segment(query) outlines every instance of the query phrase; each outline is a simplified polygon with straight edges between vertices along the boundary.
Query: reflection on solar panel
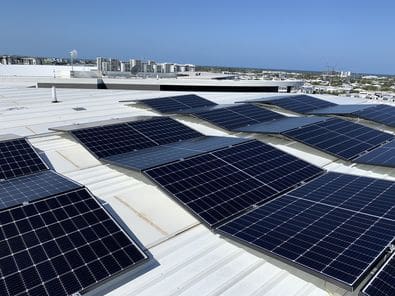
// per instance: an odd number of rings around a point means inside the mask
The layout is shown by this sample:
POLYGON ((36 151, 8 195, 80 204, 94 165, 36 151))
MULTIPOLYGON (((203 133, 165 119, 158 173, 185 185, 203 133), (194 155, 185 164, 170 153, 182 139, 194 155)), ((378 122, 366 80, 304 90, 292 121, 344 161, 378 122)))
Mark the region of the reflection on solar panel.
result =
POLYGON ((391 167, 395 167, 395 141, 392 141, 388 143, 374 149, 362 155, 354 160, 355 162, 360 163, 375 165, 379 165, 391 167))
POLYGON ((284 109, 299 113, 307 113, 317 109, 329 107, 336 106, 336 104, 323 100, 313 97, 305 95, 293 95, 293 96, 277 98, 269 99, 271 98, 261 100, 262 103, 266 103, 278 106, 284 109))
POLYGON ((26 141, 26 140, 22 138, 20 139, 15 139, 13 140, 0 142, 0 179, 7 179, 30 174, 34 173, 48 169, 42 161, 38 155, 26 141))
POLYGON ((247 104, 241 104, 228 107, 216 108, 208 111, 204 111, 193 113, 193 115, 197 117, 208 121, 225 129, 230 130, 245 126, 259 123, 266 122, 277 119, 284 118, 281 114, 257 107, 253 105, 247 104))
POLYGON ((295 158, 272 147, 256 141, 251 141, 228 148, 222 149, 212 153, 208 153, 144 171, 145 173, 167 191, 173 195, 177 200, 210 226, 217 224, 254 205, 268 200, 280 192, 321 173, 320 169, 295 158))
POLYGON ((127 123, 131 126, 137 131, 158 144, 161 145, 179 141, 189 139, 203 136, 202 134, 178 122, 167 117, 158 117, 148 120, 139 121, 127 123))
POLYGON ((142 252, 129 238, 85 189, 80 189, 75 191, 36 201, 9 209, 0 211, 0 295, 70 295, 81 291, 117 273, 134 266, 146 258, 142 252))
POLYGON ((366 285, 361 294, 365 296, 388 296, 395 295, 395 252, 386 262, 383 266, 375 275, 370 282, 366 285))
POLYGON ((142 103, 150 107, 156 111, 163 113, 175 112, 177 111, 194 108, 203 107, 215 106, 216 104, 199 96, 195 95, 180 95, 182 96, 177 96, 158 98, 148 99, 136 101, 142 103))
POLYGON ((347 160, 353 159, 362 153, 375 147, 389 140, 393 139, 392 135, 369 128, 362 125, 339 119, 331 119, 314 124, 289 131, 284 132, 283 134, 289 137, 318 149, 322 150, 347 160))
POLYGON ((385 203, 392 198, 387 195, 386 190, 391 190, 393 199, 394 183, 367 178, 350 176, 330 173, 317 178, 305 185, 255 209, 219 227, 219 232, 234 239, 246 243, 252 247, 286 260, 324 277, 329 280, 336 281, 345 287, 351 289, 356 287, 393 240, 395 235, 395 222, 392 209, 393 201, 385 203))
POLYGON ((72 134, 93 153, 99 158, 105 157, 111 155, 124 153, 158 145, 126 124, 116 124, 114 125, 102 126, 72 131, 72 134))
POLYGON ((206 152, 215 150, 247 141, 247 140, 241 138, 221 137, 200 137, 189 140, 185 140, 180 142, 171 143, 167 145, 156 146, 138 151, 111 156, 103 158, 108 162, 127 168, 140 171, 143 170, 193 156, 206 152))
POLYGON ((354 115, 358 116, 358 117, 373 121, 387 125, 393 127, 395 127, 395 109, 393 106, 385 105, 377 105, 377 106, 365 109, 354 113, 354 115))
POLYGON ((23 176, 0 182, 0 209, 6 208, 45 197, 69 191, 80 187, 81 186, 63 177, 52 171, 49 170, 26 176, 23 176))

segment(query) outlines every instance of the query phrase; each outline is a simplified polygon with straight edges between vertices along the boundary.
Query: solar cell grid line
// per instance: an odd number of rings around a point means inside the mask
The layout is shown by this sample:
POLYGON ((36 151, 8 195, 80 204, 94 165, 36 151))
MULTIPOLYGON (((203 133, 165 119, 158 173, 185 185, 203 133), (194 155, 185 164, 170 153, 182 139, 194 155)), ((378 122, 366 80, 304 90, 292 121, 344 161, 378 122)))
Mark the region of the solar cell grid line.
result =
POLYGON ((266 203, 220 226, 217 231, 221 234, 246 244, 251 247, 285 261, 316 275, 320 276, 349 290, 356 288, 363 278, 375 264, 394 238, 395 232, 395 220, 383 219, 357 212, 293 197, 285 194, 266 203))
POLYGON ((372 121, 384 124, 393 127, 395 127, 395 109, 393 106, 385 105, 376 105, 376 106, 359 111, 355 112, 354 113, 355 116, 372 121))
POLYGON ((0 209, 2 209, 38 199, 73 190, 80 187, 80 185, 66 178, 51 170, 40 172, 26 176, 22 176, 7 180, 0 181, 0 209))
POLYGON ((8 179, 16 177, 30 174, 41 171, 48 170, 48 168, 36 152, 28 142, 23 138, 18 139, 10 140, 0 142, 0 179, 8 179))
POLYGON ((160 145, 176 142, 193 138, 201 137, 204 135, 185 125, 184 125, 177 121, 167 117, 158 117, 147 120, 131 122, 129 122, 128 125, 135 129, 135 130, 156 143, 160 145))
POLYGON ((99 158, 107 157, 108 156, 142 149, 159 145, 135 130, 130 126, 124 123, 112 125, 102 126, 70 131, 86 148, 99 158))
POLYGON ((196 216, 210 227, 215 225, 257 203, 269 199, 278 192, 257 180, 239 170, 236 170, 225 162, 208 153, 195 157, 150 169, 143 172, 179 201, 182 205, 188 209, 196 216))
POLYGON ((388 219, 395 221, 395 183, 390 181, 360 176, 355 176, 337 173, 327 173, 300 187, 288 193, 289 196, 304 199, 315 202, 344 209, 358 212, 373 216, 377 218, 388 219))
POLYGON ((216 151, 213 154, 253 177, 281 192, 323 173, 323 170, 273 147, 262 143, 258 141, 251 141, 241 146, 236 146, 229 148, 216 151))
POLYGON ((100 205, 85 188, 77 190, 8 209, 0 210, 0 250, 0 295, 28 296, 37 295, 70 295, 91 289, 98 283, 137 265, 144 261, 147 257, 100 205))
POLYGON ((294 157, 288 158, 286 154, 260 142, 254 140, 243 143, 176 162, 143 171, 147 175, 202 220, 211 227, 219 223, 252 206, 268 200, 283 191, 297 185, 302 182, 314 177, 323 172, 318 168, 301 161, 294 157), (267 164, 274 157, 283 156, 278 159, 277 166, 282 166, 279 173, 267 164), (261 148, 262 152, 256 159, 241 160, 248 154, 257 153, 253 150, 257 151, 261 148), (297 165, 293 167, 298 174, 294 174, 286 164, 297 165), (260 167, 251 165, 253 161, 260 161, 260 167))
POLYGON ((395 253, 393 253, 379 270, 375 274, 372 279, 368 282, 362 290, 361 293, 362 296, 388 296, 395 295, 395 253))
POLYGON ((390 134, 379 131, 351 122, 339 119, 332 118, 327 120, 289 131, 284 132, 283 134, 291 138, 311 146, 347 160, 350 160, 360 155, 364 152, 372 149, 387 141, 392 140, 394 137, 390 134))

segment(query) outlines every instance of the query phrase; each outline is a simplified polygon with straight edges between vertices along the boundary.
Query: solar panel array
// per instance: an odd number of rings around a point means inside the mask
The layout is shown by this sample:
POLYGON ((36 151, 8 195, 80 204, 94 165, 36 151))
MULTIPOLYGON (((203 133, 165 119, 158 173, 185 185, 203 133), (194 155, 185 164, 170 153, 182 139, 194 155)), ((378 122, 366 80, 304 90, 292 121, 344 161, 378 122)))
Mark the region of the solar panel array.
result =
POLYGON ((0 142, 0 179, 7 179, 14 178, 20 176, 27 175, 48 169, 44 163, 41 160, 37 153, 33 150, 28 142, 22 138, 17 139, 5 141, 0 142))
POLYGON ((394 203, 385 201, 393 200, 394 182, 383 181, 362 177, 328 173, 293 191, 271 201, 219 227, 219 232, 236 240, 245 243, 249 246, 283 259, 323 277, 334 280, 349 288, 355 288, 374 265, 377 260, 385 251, 395 236, 395 222, 392 208, 394 203), (386 190, 390 191, 388 196, 386 190))
POLYGON ((54 196, 8 209, 0 210, 0 246, 0 295, 71 295, 86 289, 98 282, 135 265, 145 259, 144 255, 88 192, 84 189, 54 196))
POLYGON ((147 99, 137 101, 138 103, 142 103, 150 107, 156 111, 163 113, 168 113, 175 112, 188 109, 203 107, 208 107, 217 105, 215 103, 196 95, 190 94, 192 95, 186 95, 166 97, 159 98, 147 99))
POLYGON ((148 148, 163 144, 192 138, 201 136, 203 135, 169 118, 153 118, 148 120, 108 125, 76 130, 73 130, 72 133, 80 142, 99 158, 115 155, 148 148))
POLYGON ((268 200, 279 193, 321 173, 322 170, 265 144, 255 141, 250 141, 238 145, 157 167, 144 171, 147 175, 178 200, 181 204, 189 209, 209 226, 217 224, 255 205, 268 200))
POLYGON ((193 113, 193 115, 197 117, 205 120, 221 127, 228 130, 232 130, 237 128, 255 124, 264 122, 268 122, 274 120, 284 118, 284 116, 278 113, 269 110, 263 109, 253 105, 247 104, 241 104, 232 106, 219 108, 215 108, 211 110, 193 113))
POLYGON ((391 140, 395 137, 391 135, 362 125, 339 119, 332 118, 325 121, 302 127, 289 131, 283 132, 284 135, 311 146, 342 158, 348 160, 352 159, 367 151, 372 149, 387 141, 391 140))
POLYGON ((376 105, 378 106, 368 108, 354 113, 354 115, 368 120, 384 124, 393 127, 395 127, 395 109, 393 106, 385 105, 376 105))
POLYGON ((310 96, 304 95, 293 95, 293 96, 261 100, 260 102, 275 105, 288 110, 299 113, 308 113, 314 110, 329 107, 335 106, 338 104, 333 103, 323 100, 310 96))
POLYGON ((366 285, 361 294, 364 296, 388 296, 395 295, 395 252, 386 262, 383 266, 375 275, 370 282, 366 285))

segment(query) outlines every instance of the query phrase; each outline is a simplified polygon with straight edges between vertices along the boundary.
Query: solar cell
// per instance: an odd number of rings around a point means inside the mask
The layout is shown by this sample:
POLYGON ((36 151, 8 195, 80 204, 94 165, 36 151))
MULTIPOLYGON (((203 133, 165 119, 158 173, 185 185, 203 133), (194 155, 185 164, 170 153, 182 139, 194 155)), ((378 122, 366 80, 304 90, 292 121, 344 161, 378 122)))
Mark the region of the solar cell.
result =
POLYGON ((381 104, 383 105, 377 105, 374 107, 368 108, 354 113, 355 116, 369 120, 387 125, 393 127, 395 127, 395 109, 393 106, 385 105, 381 104))
POLYGON ((203 119, 221 127, 228 130, 231 130, 246 126, 263 122, 268 122, 277 119, 285 118, 281 114, 257 107, 253 105, 247 104, 243 104, 241 105, 235 105, 224 107, 214 108, 208 111, 205 111, 193 113, 193 115, 199 118, 203 119))
POLYGON ((370 151, 362 155, 354 160, 355 162, 360 163, 366 164, 386 166, 391 167, 395 167, 395 141, 389 141, 391 142, 385 144, 370 151))
POLYGON ((118 124, 94 127, 85 129, 75 130, 71 132, 81 143, 99 158, 146 148, 158 145, 157 144, 132 128, 132 127, 125 123, 123 124, 118 124))
POLYGON ((294 186, 301 182, 321 173, 320 169, 277 150, 272 147, 256 141, 251 141, 228 148, 222 149, 212 153, 208 153, 143 171, 165 190, 173 195, 179 202, 211 227, 247 209, 256 204, 266 201, 286 189, 294 186))
POLYGON ((28 142, 25 139, 21 138, 12 140, 0 142, 0 179, 8 179, 16 177, 30 174, 46 170, 48 169, 41 159, 28 142))
POLYGON ((0 181, 0 209, 6 208, 45 197, 69 191, 81 187, 78 184, 71 181, 52 171, 49 170, 40 172, 26 176, 22 176, 8 180, 0 181))
POLYGON ((196 95, 190 94, 191 95, 186 95, 166 97, 149 99, 139 100, 135 102, 142 103, 150 107, 156 111, 163 113, 169 113, 194 108, 214 106, 216 105, 215 103, 196 95))
POLYGON ((366 296, 388 296, 395 295, 395 252, 389 258, 379 271, 378 271, 365 287, 362 291, 361 295, 366 296))
POLYGON ((342 158, 348 160, 355 158, 364 152, 374 148, 385 142, 393 139, 392 135, 355 123, 339 119, 328 119, 328 120, 293 130, 284 132, 283 134, 289 137, 318 149, 342 158))
POLYGON ((290 194, 286 194, 267 203, 219 227, 219 233, 246 244, 251 247, 272 255, 295 265, 351 290, 356 287, 393 240, 395 235, 395 221, 326 204, 294 197, 290 194))
POLYGON ((85 189, 81 189, 58 195, 4 210, 0 210, 0 295, 71 295, 91 287, 97 283, 136 265, 146 259, 145 255, 111 218, 107 213, 85 189))
POLYGON ((138 121, 127 123, 137 131, 153 141, 158 144, 161 145, 179 141, 189 139, 203 136, 202 134, 182 124, 175 120, 171 119, 167 117, 155 117, 149 120, 138 121))

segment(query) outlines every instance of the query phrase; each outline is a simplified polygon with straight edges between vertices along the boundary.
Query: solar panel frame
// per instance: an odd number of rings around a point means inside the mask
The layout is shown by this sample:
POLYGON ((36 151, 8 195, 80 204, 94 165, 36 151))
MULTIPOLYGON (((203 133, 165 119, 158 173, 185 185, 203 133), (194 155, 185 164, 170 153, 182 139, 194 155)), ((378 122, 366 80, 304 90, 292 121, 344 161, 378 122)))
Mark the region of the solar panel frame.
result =
POLYGON ((111 216, 86 188, 81 188, 76 190, 0 211, 1 228, 0 235, 9 239, 0 241, 2 245, 0 256, 0 290, 3 295, 32 295, 43 294, 70 295, 74 293, 86 292, 114 276, 127 271, 143 263, 148 257, 136 243, 111 216))
POLYGON ((395 253, 392 253, 383 265, 375 274, 363 288, 361 291, 361 296, 390 296, 395 294, 395 253))
POLYGON ((376 165, 390 167, 395 167, 395 140, 393 140, 380 146, 363 154, 355 159, 354 158, 354 162, 371 165, 376 165))
POLYGON ((5 179, 9 179, 14 178, 20 176, 27 175, 42 171, 49 170, 49 168, 31 144, 31 143, 24 138, 21 137, 19 138, 0 140, 0 180, 5 179), (22 154, 21 149, 24 149, 22 154), (25 164, 22 166, 21 164, 25 164), (16 170, 15 165, 17 168, 16 170))
POLYGON ((395 127, 395 109, 393 106, 382 104, 378 105, 375 105, 369 108, 354 112, 353 115, 363 119, 379 123, 384 124, 391 127, 395 127))

